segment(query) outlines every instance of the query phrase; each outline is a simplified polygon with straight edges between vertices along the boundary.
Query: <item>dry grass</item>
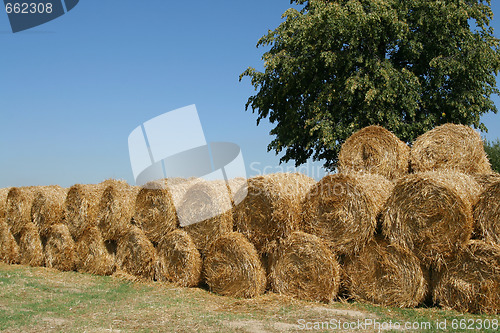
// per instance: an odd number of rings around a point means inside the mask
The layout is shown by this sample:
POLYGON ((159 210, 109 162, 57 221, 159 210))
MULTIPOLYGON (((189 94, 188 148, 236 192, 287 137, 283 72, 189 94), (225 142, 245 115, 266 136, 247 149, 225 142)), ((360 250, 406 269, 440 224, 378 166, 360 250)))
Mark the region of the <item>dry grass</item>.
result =
POLYGON ((175 230, 167 235, 159 244, 157 250, 161 265, 160 280, 164 280, 183 287, 193 287, 198 285, 201 279, 202 261, 200 254, 189 234, 182 230, 175 230))
POLYGON ((491 173, 491 166, 484 150, 484 146, 480 135, 469 126, 453 124, 444 124, 429 131, 418 137, 413 144, 411 151, 411 169, 415 172, 420 172, 442 170, 452 170, 469 174, 484 174, 491 173))
POLYGON ((494 314, 500 314, 500 246, 483 242, 478 240, 473 240, 468 243, 467 247, 458 253, 453 259, 448 262, 447 268, 443 273, 434 289, 433 294, 434 301, 447 309, 453 309, 463 312, 494 314))
POLYGON ((472 207, 479 197, 480 187, 474 180, 465 174, 448 171, 413 174, 399 180, 395 187, 382 212, 382 231, 384 235, 390 242, 412 250, 427 268, 433 266, 439 270, 450 256, 467 243, 471 236, 473 228, 472 207))
MULTIPOLYGON (((289 173, 277 173, 273 174, 255 177, 248 180, 248 194, 243 200, 235 209, 235 229, 245 235, 255 246, 259 253, 264 253, 269 251, 270 244, 281 238, 285 238, 294 231, 299 230, 302 218, 302 201, 309 190, 316 183, 313 179, 302 174, 297 173, 293 174, 289 173)), ((239 197, 238 193, 235 197, 239 197)))
POLYGON ((340 267, 335 256, 321 239, 315 236, 301 232, 295 232, 280 243, 272 261, 269 277, 271 282, 271 288, 275 292, 305 300, 329 302, 335 299, 339 290, 340 280, 340 267))
POLYGON ((408 173, 410 149, 405 143, 398 138, 391 132, 380 126, 368 126, 358 131, 349 137, 342 146, 339 155, 339 171, 343 173, 354 172, 367 172, 381 175, 391 180, 398 178, 408 173))
POLYGON ((263 294, 267 283, 265 271, 261 263, 255 247, 240 233, 235 232, 223 235, 211 244, 204 261, 204 278, 210 289, 212 291, 220 295, 237 297, 250 298, 263 294))
POLYGON ((390 245, 385 240, 373 240, 357 255, 345 260, 345 284, 349 297, 359 301, 394 307, 415 307, 423 302, 428 291, 428 283, 420 266, 420 262, 410 251, 394 244, 390 245))
POLYGON ((363 173, 351 173, 349 174, 338 174, 326 176, 312 188, 305 198, 303 206, 304 214, 304 231, 315 235, 325 240, 329 247, 339 255, 353 255, 361 250, 374 236, 377 226, 377 217, 395 185, 380 175, 363 173))

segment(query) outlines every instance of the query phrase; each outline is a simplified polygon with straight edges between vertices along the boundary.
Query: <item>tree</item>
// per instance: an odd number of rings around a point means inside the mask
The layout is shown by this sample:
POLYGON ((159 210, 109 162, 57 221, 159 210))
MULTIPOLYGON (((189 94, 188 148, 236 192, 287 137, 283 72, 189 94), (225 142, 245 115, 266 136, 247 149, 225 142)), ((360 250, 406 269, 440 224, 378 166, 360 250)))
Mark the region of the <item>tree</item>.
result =
POLYGON ((495 140, 497 141, 484 141, 484 147, 489 159, 493 170, 497 172, 500 172, 500 139, 495 140))
POLYGON ((283 154, 281 161, 295 160, 296 165, 304 163, 310 156, 315 160, 325 160, 325 167, 334 170, 341 144, 355 131, 372 124, 379 124, 392 131, 404 141, 411 142, 420 134, 438 125, 449 122, 471 125, 486 132, 486 127, 480 121, 481 114, 498 111, 489 95, 498 93, 495 79, 500 63, 499 41, 494 37, 490 22, 492 15, 490 0, 291 0, 301 9, 290 8, 283 14, 283 23, 259 40, 257 46, 271 46, 263 55, 264 73, 250 67, 240 75, 240 80, 248 76, 257 93, 248 99, 246 108, 258 113, 257 126, 265 117, 276 126, 270 131, 274 138, 267 148, 283 154))

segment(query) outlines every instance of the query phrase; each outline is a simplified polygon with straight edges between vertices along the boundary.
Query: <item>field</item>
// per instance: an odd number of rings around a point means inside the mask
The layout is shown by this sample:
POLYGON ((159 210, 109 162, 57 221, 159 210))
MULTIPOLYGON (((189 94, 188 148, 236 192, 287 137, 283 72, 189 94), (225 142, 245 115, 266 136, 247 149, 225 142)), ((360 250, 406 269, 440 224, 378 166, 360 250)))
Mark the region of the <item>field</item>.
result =
MULTIPOLYGON (((54 269, 0 264, 0 331, 5 332, 157 332, 284 332, 311 331, 318 332, 367 332, 378 331, 372 326, 380 324, 383 332, 395 331, 444 332, 470 331, 452 327, 460 322, 479 325, 480 321, 491 324, 499 316, 479 316, 431 308, 402 309, 381 307, 358 303, 336 303, 326 304, 296 300, 271 293, 251 299, 241 299, 218 296, 202 288, 178 288, 166 283, 129 281, 113 277, 96 276, 74 272, 60 272, 54 269), (348 330, 334 329, 338 321, 357 324, 358 320, 362 325, 371 321, 372 325, 359 326, 348 330), (447 330, 436 330, 436 321, 443 323, 446 319, 447 330), (422 329, 404 329, 405 323, 422 327, 422 329), (321 329, 320 322, 329 322, 332 326, 321 329), (391 320, 393 330, 388 326, 391 320), (402 327, 397 330, 396 323, 402 327)), ((481 332, 498 332, 498 329, 483 330, 481 332)))

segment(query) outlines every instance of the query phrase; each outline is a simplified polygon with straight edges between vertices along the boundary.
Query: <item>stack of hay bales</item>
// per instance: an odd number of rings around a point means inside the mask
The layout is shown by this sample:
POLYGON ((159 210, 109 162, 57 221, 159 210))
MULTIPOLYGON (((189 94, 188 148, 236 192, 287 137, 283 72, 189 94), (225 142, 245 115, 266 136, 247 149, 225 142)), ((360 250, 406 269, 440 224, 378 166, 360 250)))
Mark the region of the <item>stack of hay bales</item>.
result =
POLYGON ((78 261, 78 257, 75 248, 75 243, 67 225, 60 223, 54 224, 49 228, 47 239, 44 247, 45 263, 46 267, 54 268, 63 271, 72 271, 76 269, 76 265, 78 261))
POLYGON ((11 232, 9 227, 4 218, 0 218, 0 261, 9 264, 15 264, 19 263, 19 247, 14 237, 11 232))
POLYGON ((500 179, 493 183, 484 190, 480 196, 479 199, 474 208, 475 232, 479 238, 494 244, 500 245, 500 179))
POLYGON ((5 218, 6 212, 6 204, 7 196, 10 190, 10 188, 1 188, 0 191, 0 218, 5 218))

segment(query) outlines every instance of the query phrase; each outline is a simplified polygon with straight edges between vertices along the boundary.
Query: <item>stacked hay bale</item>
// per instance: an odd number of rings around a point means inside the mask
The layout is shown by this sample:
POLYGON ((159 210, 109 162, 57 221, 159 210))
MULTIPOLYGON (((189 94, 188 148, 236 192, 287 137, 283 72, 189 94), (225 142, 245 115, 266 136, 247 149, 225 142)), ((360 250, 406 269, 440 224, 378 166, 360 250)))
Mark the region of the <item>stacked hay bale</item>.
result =
POLYGON ((11 232, 9 227, 4 218, 0 218, 0 261, 9 264, 15 264, 19 263, 19 247, 14 237, 11 232))
POLYGON ((44 248, 45 262, 45 266, 57 269, 63 271, 74 271, 78 262, 78 257, 75 248, 75 243, 67 225, 59 223, 51 226, 47 234, 47 239, 44 248))
MULTIPOLYGON (((277 240, 285 238, 293 232, 299 230, 302 218, 302 201, 311 188, 316 183, 313 179, 302 174, 297 173, 293 174, 289 173, 278 173, 268 175, 253 177, 248 180, 248 189, 244 188, 246 196, 235 209, 235 229, 245 235, 256 248, 259 254, 264 254, 273 251, 273 245, 277 240)), ((240 196, 237 192, 236 197, 240 196)))
POLYGON ((224 296, 228 296, 250 298, 263 294, 267 283, 266 274, 254 245, 249 242, 243 234, 235 232, 221 236, 211 244, 206 254, 204 262, 204 278, 211 291, 224 296))
POLYGON ((420 265, 420 261, 408 250, 395 244, 391 244, 381 239, 374 239, 357 255, 346 260, 345 269, 346 280, 345 285, 349 297, 355 300, 393 307, 415 307, 423 302, 429 289, 425 274, 420 265))
POLYGON ((80 238, 75 245, 75 249, 78 256, 76 267, 78 271, 99 275, 111 275, 115 269, 115 261, 114 254, 108 252, 100 231, 97 227, 93 226, 84 230, 80 238))
POLYGON ((159 280, 164 280, 183 287, 193 287, 198 285, 201 279, 202 261, 200 254, 195 244, 189 234, 182 230, 174 230, 165 237, 158 245, 157 249, 160 262, 160 273, 159 280))
POLYGON ((366 172, 381 175, 391 180, 396 179, 408 173, 409 163, 410 148, 391 132, 380 126, 368 126, 356 132, 349 137, 342 146, 338 157, 339 163, 338 168, 341 173, 358 172, 366 172))
POLYGON ((10 228, 13 235, 18 236, 25 225, 31 223, 31 208, 36 190, 42 187, 14 187, 9 190, 6 201, 6 221, 10 228))
POLYGON ((335 256, 320 238, 303 232, 295 232, 291 234, 279 244, 271 262, 270 272, 269 276, 272 290, 278 293, 307 300, 316 301, 329 302, 336 298, 339 290, 340 282, 340 267, 335 256))
POLYGON ((448 262, 447 269, 440 274, 437 284, 433 292, 433 298, 435 302, 447 309, 454 309, 458 311, 465 312, 491 314, 500 314, 500 246, 493 244, 489 244, 479 240, 472 240, 448 262))
POLYGON ((453 124, 444 124, 433 129, 418 137, 412 145, 410 156, 410 164, 413 172, 422 172, 438 170, 452 170, 469 174, 488 174, 492 172, 489 161, 484 149, 483 141, 478 133, 468 126, 453 124))
POLYGON ((471 175, 478 184, 484 189, 485 189, 494 183, 500 181, 500 174, 495 172, 491 173, 479 174, 475 174, 471 175))
POLYGON ((484 190, 480 196, 478 201, 474 208, 475 234, 480 238, 488 242, 500 245, 500 179, 493 183, 484 190))
POLYGON ((312 188, 306 196, 303 205, 304 216, 303 225, 304 231, 322 238, 334 252, 342 257, 347 256, 353 256, 361 250, 375 235, 377 224, 377 217, 394 187, 393 183, 382 176, 374 174, 352 172, 348 174, 338 174, 326 176, 312 188))
POLYGON ((10 188, 1 188, 0 191, 0 218, 5 218, 6 212, 6 204, 7 196, 10 190, 10 188))
POLYGON ((44 266, 44 255, 42 243, 38 230, 37 226, 31 222, 24 225, 21 230, 19 234, 19 242, 18 240, 20 257, 19 258, 20 264, 24 265, 28 265, 33 267, 40 266, 44 266))
POLYGON ((51 226, 55 224, 62 223, 64 218, 64 205, 66 198, 67 190, 58 186, 52 186, 40 191, 41 190, 35 192, 30 213, 32 222, 37 226, 40 235, 42 239, 47 237, 51 226))

